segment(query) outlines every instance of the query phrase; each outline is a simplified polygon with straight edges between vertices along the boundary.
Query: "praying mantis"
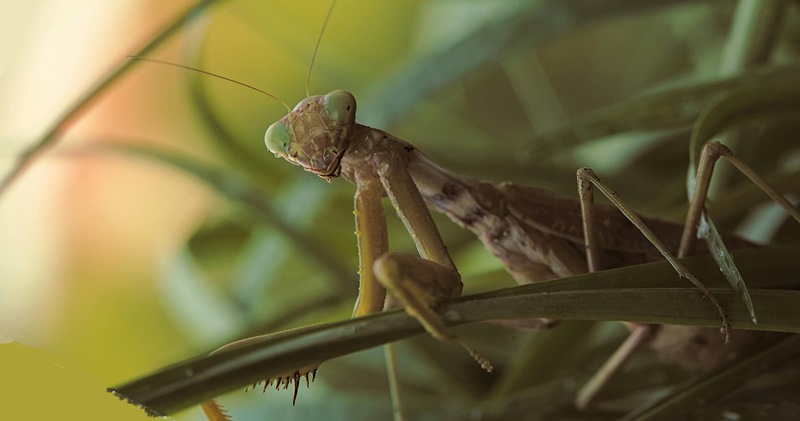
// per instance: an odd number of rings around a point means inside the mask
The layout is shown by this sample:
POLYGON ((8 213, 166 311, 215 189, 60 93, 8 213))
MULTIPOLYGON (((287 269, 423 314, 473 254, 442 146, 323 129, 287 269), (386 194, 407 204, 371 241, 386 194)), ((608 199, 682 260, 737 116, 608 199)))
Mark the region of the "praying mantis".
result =
MULTIPOLYGON (((519 282, 523 283, 599 270, 604 259, 617 258, 617 265, 666 257, 680 275, 691 280, 719 311, 726 343, 729 327, 724 311, 707 288, 676 261, 669 249, 676 250, 682 258, 694 247, 695 234, 681 226, 636 215, 588 168, 578 169, 579 202, 541 189, 507 184, 497 186, 454 174, 436 164, 408 143, 380 130, 355 123, 356 101, 348 91, 334 91, 329 94, 309 97, 300 102, 289 115, 269 127, 265 136, 266 147, 277 156, 327 180, 342 176, 356 184, 355 211, 360 254, 360 290, 353 316, 359 316, 381 311, 388 291, 438 340, 459 340, 487 371, 491 365, 444 327, 435 309, 446 301, 459 296, 462 286, 457 271, 429 214, 426 205, 446 215, 456 223, 474 232, 519 282), (385 218, 379 201, 384 194, 388 196, 416 244, 420 256, 388 252, 385 218), (614 202, 621 214, 609 206, 598 207, 592 201, 592 186, 597 187, 614 202), (630 221, 643 234, 646 241, 625 228, 630 221)), ((767 191, 800 223, 800 212, 719 142, 705 145, 700 171, 707 183, 696 187, 697 193, 685 226, 697 226, 713 164, 720 157, 726 157, 767 191)), ((652 334, 653 326, 642 325, 633 327, 630 341, 621 348, 623 353, 608 371, 613 373, 632 350, 652 334)), ((597 390, 588 390, 579 397, 578 405, 586 407, 597 390)), ((747 242, 730 238, 729 246, 746 248, 747 242)))
MULTIPOLYGON (((455 222, 475 233, 519 282, 523 283, 599 270, 604 258, 618 259, 615 264, 666 257, 681 275, 691 280, 710 300, 719 312, 727 342, 728 327, 724 312, 709 290, 675 260, 670 249, 677 249, 680 256, 686 255, 694 244, 678 242, 695 240, 682 226, 636 215, 588 168, 578 169, 579 201, 540 189, 509 184, 496 186, 452 173, 436 164, 411 145, 383 131, 355 123, 356 101, 348 91, 334 91, 329 94, 309 97, 300 102, 289 115, 269 127, 265 136, 266 147, 276 155, 327 180, 342 176, 356 184, 355 211, 360 254, 360 290, 353 317, 381 311, 388 292, 437 339, 459 341, 488 372, 492 369, 489 363, 445 327, 435 310, 446 301, 460 295, 462 286, 459 276, 425 205, 445 214, 455 222), (379 200, 388 196, 417 245, 419 256, 388 252, 385 216, 379 200), (599 206, 592 203, 592 186, 596 186, 613 201, 622 213, 610 206, 599 206), (645 236, 640 237, 625 229, 629 221, 645 236)), ((704 180, 709 180, 713 161, 724 156, 760 184, 800 223, 800 212, 721 144, 715 142, 705 145, 701 167, 707 171, 704 180)), ((645 325, 633 326, 630 338, 593 385, 605 383, 636 347, 656 333, 656 327, 645 325)), ((296 398, 298 378, 317 368, 312 366, 278 380, 278 385, 294 382, 296 398)), ((598 389, 590 387, 578 397, 578 406, 588 407, 598 389)), ((732 247, 748 247, 747 242, 732 237, 727 240, 732 247)), ((706 186, 697 186, 697 200, 703 203, 706 186)), ((220 414, 210 402, 206 407, 207 414, 220 414)), ((687 215, 690 224, 700 215, 687 215)), ((704 207, 700 204, 691 207, 698 212, 704 207)))
MULTIPOLYGON (((383 131, 356 123, 356 100, 352 94, 341 90, 304 99, 286 116, 266 130, 265 143, 270 152, 330 182, 342 176, 356 185, 355 210, 360 262, 360 290, 353 314, 356 318, 399 305, 420 322, 431 335, 440 340, 453 340, 462 345, 485 370, 491 371, 491 363, 445 326, 436 311, 448 300, 460 296, 463 283, 427 208, 444 214, 460 226, 473 232, 519 283, 529 283, 666 258, 680 276, 689 279, 711 303, 719 314, 724 342, 728 341, 730 328, 725 311, 704 284, 683 267, 676 259, 692 254, 714 163, 722 156, 731 162, 800 222, 800 212, 719 141, 705 144, 692 203, 684 225, 641 216, 622 202, 588 167, 577 170, 578 200, 542 189, 506 183, 495 185, 453 173, 434 162, 409 143, 383 131), (389 251, 385 216, 380 200, 387 195, 416 245, 419 256, 389 251), (595 187, 611 200, 614 206, 594 204, 592 191, 595 187)), ((581 409, 590 406, 600 388, 618 370, 636 348, 659 334, 656 325, 630 325, 630 338, 578 395, 576 403, 581 409)), ((300 378, 316 372, 316 364, 277 378, 277 386, 294 384, 295 399, 300 378)), ((211 401, 203 407, 211 418, 227 418, 211 401)), ((752 247, 751 243, 729 236, 725 241, 730 248, 752 247)), ((691 332, 686 334, 707 335, 709 330, 691 332)))
MULTIPOLYGON (((448 330, 438 325, 438 315, 429 309, 460 293, 460 282, 437 230, 430 220, 426 205, 447 215, 457 223, 475 232, 518 280, 528 281, 566 275, 659 258, 613 209, 604 206, 592 207, 587 188, 582 190, 581 202, 536 189, 507 184, 499 187, 455 174, 434 163, 411 145, 387 133, 355 124, 355 101, 351 95, 341 90, 329 94, 306 99, 288 116, 268 129, 265 141, 271 151, 326 179, 342 176, 357 183, 356 201, 359 241, 362 246, 362 285, 355 311, 356 316, 378 311, 384 307, 381 288, 385 284, 434 336, 447 339, 454 337, 448 330), (398 254, 386 254, 382 212, 375 203, 385 193, 389 194, 411 231, 422 257, 398 254), (603 246, 608 246, 610 232, 636 244, 609 258, 603 246), (410 279, 427 279, 443 283, 437 288, 417 287, 410 279), (585 244, 577 233, 584 231, 591 233, 597 228, 599 242, 589 234, 585 244), (541 223, 526 212, 541 210, 547 223, 541 223), (625 253, 632 250, 641 255, 629 262, 625 253), (593 213, 596 218, 582 218, 578 215, 593 213), (585 203, 586 211, 581 211, 580 203, 585 203)), ((664 241, 670 249, 677 249, 675 237, 682 230, 675 224, 663 224, 654 220, 645 220, 659 234, 666 233, 664 241)), ((596 181, 591 172, 581 171, 583 183, 596 181)), ((729 238, 729 246, 747 245, 729 238)), ((636 326, 637 331, 646 333, 647 329, 636 326)), ((725 311, 719 310, 722 320, 725 311)))

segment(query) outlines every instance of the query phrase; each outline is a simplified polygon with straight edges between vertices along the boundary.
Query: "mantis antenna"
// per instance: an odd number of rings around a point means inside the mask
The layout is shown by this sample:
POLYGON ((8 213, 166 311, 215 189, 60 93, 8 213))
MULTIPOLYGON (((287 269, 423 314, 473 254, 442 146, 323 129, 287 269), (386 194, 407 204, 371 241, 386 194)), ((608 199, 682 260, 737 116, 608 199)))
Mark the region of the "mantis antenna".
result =
POLYGON ((307 77, 306 88, 306 97, 310 97, 310 92, 309 88, 311 75, 319 47, 323 36, 325 32, 326 28, 335 6, 337 0, 333 0, 326 16, 316 43, 314 51, 311 60, 307 77))
POLYGON ((135 60, 154 63, 171 66, 200 73, 209 76, 215 77, 225 81, 233 83, 250 89, 265 95, 275 100, 285 107, 290 114, 292 109, 284 102, 274 95, 248 84, 220 75, 211 72, 188 66, 176 63, 154 59, 135 56, 128 56, 130 59, 135 60))

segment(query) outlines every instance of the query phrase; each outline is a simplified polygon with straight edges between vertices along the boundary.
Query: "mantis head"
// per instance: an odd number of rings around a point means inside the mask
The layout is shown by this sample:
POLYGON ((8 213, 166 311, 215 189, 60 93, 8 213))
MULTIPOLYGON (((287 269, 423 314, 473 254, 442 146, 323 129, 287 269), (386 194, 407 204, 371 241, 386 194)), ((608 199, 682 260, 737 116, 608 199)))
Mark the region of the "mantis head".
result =
POLYGON ((341 171, 341 159, 349 144, 349 138, 355 127, 356 100, 351 93, 341 90, 337 90, 323 96, 312 96, 303 100, 286 116, 268 128, 265 135, 265 145, 272 153, 327 180, 339 176, 341 171))

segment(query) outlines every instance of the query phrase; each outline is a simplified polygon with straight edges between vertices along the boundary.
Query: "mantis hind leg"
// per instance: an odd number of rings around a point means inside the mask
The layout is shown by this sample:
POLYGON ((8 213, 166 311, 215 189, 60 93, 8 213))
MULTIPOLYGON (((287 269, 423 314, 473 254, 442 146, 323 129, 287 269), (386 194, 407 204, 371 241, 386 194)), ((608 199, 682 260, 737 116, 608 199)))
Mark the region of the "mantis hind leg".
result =
POLYGON ((715 163, 721 157, 725 158, 762 190, 789 214, 795 220, 800 224, 800 211, 772 187, 768 182, 745 163, 735 156, 730 149, 717 141, 704 144, 697 172, 695 186, 687 215, 678 255, 681 258, 692 254, 696 242, 698 229, 705 207, 706 199, 715 163))
MULTIPOLYGON (((708 297, 717 310, 722 320, 726 343, 728 339, 729 324, 725 313, 710 291, 681 264, 676 259, 667 248, 643 222, 635 212, 619 199, 615 192, 601 182, 590 168, 580 168, 577 173, 578 188, 582 217, 588 270, 592 272, 603 269, 600 259, 602 246, 595 216, 594 207, 593 188, 597 187, 642 233, 670 263, 679 275, 688 279, 708 297)), ((592 406, 597 396, 614 375, 621 369, 635 352, 653 337, 659 326, 630 323, 631 334, 626 340, 577 393, 575 403, 579 409, 587 409, 592 406)))
MULTIPOLYGON (((800 211, 768 184, 764 179, 738 158, 726 147, 718 142, 710 142, 704 145, 697 173, 697 177, 678 252, 678 257, 684 257, 692 254, 698 237, 698 229, 704 216, 706 197, 711 179, 714 165, 720 157, 724 157, 776 202, 794 219, 800 223, 800 211)), ((608 187, 603 184, 591 170, 583 168, 578 171, 578 186, 584 225, 586 254, 590 272, 601 269, 599 236, 594 218, 592 188, 596 186, 626 215, 659 250, 681 276, 686 276, 681 266, 677 266, 671 254, 659 247, 658 241, 653 234, 649 232, 641 221, 636 221, 636 215, 624 205, 608 187)), ((598 393, 616 372, 621 368, 636 349, 654 337, 656 326, 631 324, 632 334, 581 389, 576 398, 576 406, 582 409, 589 407, 598 393)), ((687 276, 714 303, 721 315, 727 343, 727 319, 716 301, 698 281, 687 276)), ((733 275, 726 274, 730 281, 731 276, 740 276, 731 263, 733 275)), ((755 314, 751 307, 751 316, 755 323, 755 314)), ((750 301, 743 296, 746 305, 750 301)))

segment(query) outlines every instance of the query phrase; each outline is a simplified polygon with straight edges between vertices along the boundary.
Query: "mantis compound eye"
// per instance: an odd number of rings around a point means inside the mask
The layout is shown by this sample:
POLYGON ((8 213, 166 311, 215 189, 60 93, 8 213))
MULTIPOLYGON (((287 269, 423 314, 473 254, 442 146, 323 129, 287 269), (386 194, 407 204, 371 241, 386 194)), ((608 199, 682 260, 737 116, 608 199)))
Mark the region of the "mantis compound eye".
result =
POLYGON ((331 120, 340 126, 348 127, 355 122, 356 101, 353 95, 347 91, 337 90, 326 94, 321 102, 331 120))
POLYGON ((279 121, 270 126, 265 133, 265 144, 268 149, 278 157, 287 158, 287 153, 291 140, 289 133, 286 126, 283 122, 279 121))

